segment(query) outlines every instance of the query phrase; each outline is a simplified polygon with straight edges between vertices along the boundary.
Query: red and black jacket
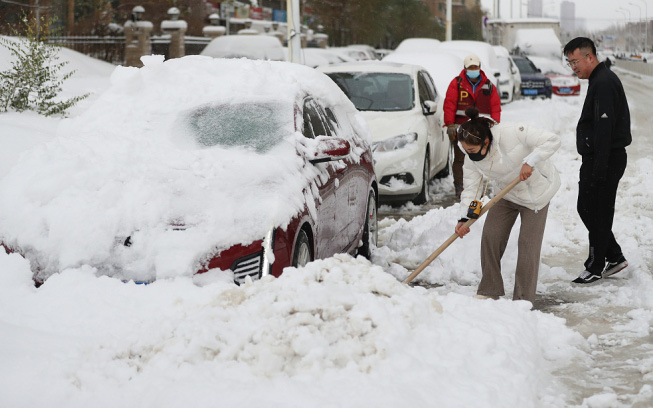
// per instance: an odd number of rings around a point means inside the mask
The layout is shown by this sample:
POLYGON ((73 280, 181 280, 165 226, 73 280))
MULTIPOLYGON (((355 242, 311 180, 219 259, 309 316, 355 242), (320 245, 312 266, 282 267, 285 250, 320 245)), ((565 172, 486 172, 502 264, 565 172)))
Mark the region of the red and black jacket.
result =
POLYGON ((501 101, 495 86, 490 82, 484 72, 481 70, 480 77, 480 81, 474 93, 472 87, 466 75, 466 71, 463 69, 459 76, 453 79, 450 84, 447 91, 443 107, 444 111, 444 121, 445 125, 463 123, 469 119, 465 114, 465 110, 469 107, 476 107, 481 114, 490 115, 496 122, 500 122, 501 110, 501 101))

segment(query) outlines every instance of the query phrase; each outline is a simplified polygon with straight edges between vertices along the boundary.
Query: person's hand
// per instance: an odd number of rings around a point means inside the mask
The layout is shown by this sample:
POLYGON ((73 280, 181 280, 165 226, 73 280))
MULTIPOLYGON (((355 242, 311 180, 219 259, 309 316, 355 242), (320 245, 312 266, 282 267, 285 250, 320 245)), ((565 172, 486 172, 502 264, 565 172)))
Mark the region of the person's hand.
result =
POLYGON ((449 125, 447 125, 447 134, 448 136, 450 141, 453 142, 456 140, 457 132, 457 125, 453 124, 449 125))
POLYGON ((520 174, 520 180, 522 181, 526 180, 532 175, 533 167, 525 163, 524 163, 521 169, 520 174))
POLYGON ((458 223, 455 228, 455 233, 458 234, 459 237, 462 238, 467 234, 471 231, 470 230, 469 228, 464 226, 465 223, 463 222, 458 222, 458 223))

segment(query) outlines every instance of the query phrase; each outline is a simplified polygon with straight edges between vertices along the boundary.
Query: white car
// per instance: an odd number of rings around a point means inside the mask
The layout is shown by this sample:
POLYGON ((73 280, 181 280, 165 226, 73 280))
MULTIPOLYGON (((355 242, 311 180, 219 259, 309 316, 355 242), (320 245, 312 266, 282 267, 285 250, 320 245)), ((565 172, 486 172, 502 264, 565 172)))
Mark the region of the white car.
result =
POLYGON ((502 102, 507 103, 519 98, 521 94, 521 75, 519 70, 506 48, 498 45, 493 47, 497 56, 499 67, 501 74, 499 83, 501 91, 500 96, 502 102))
POLYGON ((283 46, 279 39, 273 36, 263 35, 229 35, 215 38, 203 49, 200 55, 218 58, 244 58, 260 60, 265 60, 284 61, 286 58, 283 50, 283 46))
POLYGON ((396 47, 395 52, 398 53, 417 53, 430 52, 439 48, 441 41, 436 39, 426 38, 406 38, 396 47))
POLYGON ((366 120, 371 132, 375 171, 379 184, 380 201, 401 202, 411 200, 417 204, 421 204, 427 201, 429 196, 429 181, 435 176, 448 176, 448 162, 450 142, 442 127, 441 115, 436 115, 440 97, 427 70, 418 65, 383 62, 355 62, 321 67, 317 69, 326 73, 347 95, 366 120))

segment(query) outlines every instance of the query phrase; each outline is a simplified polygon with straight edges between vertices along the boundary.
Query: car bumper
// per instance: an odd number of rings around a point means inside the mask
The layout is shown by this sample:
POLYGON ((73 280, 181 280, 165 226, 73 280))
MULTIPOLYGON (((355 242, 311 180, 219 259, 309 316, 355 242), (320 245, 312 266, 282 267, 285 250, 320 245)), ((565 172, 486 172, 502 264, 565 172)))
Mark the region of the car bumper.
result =
POLYGON ((580 95, 580 85, 576 86, 568 87, 558 87, 554 86, 553 88, 553 92, 555 95, 564 96, 575 96, 580 95))

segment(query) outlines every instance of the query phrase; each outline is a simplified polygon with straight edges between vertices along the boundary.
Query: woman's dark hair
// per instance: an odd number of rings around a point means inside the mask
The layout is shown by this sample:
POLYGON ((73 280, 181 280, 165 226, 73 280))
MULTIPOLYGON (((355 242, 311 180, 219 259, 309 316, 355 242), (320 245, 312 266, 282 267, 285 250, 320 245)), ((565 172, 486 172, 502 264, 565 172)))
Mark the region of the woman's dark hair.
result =
POLYGON ((473 145, 483 145, 488 138, 491 143, 493 138, 490 128, 496 123, 492 119, 484 117, 479 117, 479 110, 473 107, 470 107, 465 110, 465 113, 470 119, 466 122, 460 125, 457 137, 458 141, 473 145))

